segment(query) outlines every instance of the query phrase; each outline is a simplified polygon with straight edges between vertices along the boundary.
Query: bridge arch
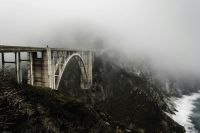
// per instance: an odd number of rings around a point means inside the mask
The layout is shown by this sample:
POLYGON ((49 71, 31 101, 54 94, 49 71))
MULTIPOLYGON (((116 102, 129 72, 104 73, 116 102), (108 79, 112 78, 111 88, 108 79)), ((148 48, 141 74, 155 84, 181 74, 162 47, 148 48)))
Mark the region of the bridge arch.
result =
MULTIPOLYGON (((70 55, 70 57, 69 55, 67 59, 64 59, 64 61, 63 65, 59 68, 59 65, 57 65, 56 69, 57 68, 56 70, 55 68, 55 72, 58 71, 59 71, 59 75, 57 79, 57 81, 55 81, 55 89, 57 90, 59 88, 60 82, 63 76, 65 70, 69 63, 72 59, 76 59, 75 60, 79 67, 81 71, 81 81, 80 85, 82 89, 89 89, 91 85, 91 84, 88 80, 88 76, 89 76, 87 72, 87 70, 83 59, 79 53, 74 53, 70 55)), ((61 58, 59 62, 61 65, 62 60, 61 58)))

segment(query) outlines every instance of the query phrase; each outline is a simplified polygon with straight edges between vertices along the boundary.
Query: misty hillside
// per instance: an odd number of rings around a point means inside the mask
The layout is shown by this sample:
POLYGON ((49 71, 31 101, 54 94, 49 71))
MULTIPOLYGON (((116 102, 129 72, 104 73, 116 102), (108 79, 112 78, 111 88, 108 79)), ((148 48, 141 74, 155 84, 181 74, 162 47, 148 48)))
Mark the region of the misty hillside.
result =
POLYGON ((115 128, 111 126, 110 118, 103 113, 95 111, 91 106, 83 103, 78 100, 71 97, 67 97, 56 91, 53 91, 48 88, 40 88, 29 86, 23 86, 17 85, 11 81, 4 78, 1 74, 0 79, 0 132, 23 133, 42 133, 46 132, 51 133, 90 133, 88 132, 95 133, 111 133, 115 132, 115 128))
POLYGON ((154 80, 151 76, 146 73, 141 71, 140 76, 136 73, 132 73, 123 68, 119 66, 111 60, 107 54, 95 58, 93 79, 93 96, 95 104, 95 108, 102 110, 107 113, 111 115, 115 121, 117 121, 122 124, 121 126, 125 128, 132 128, 136 127, 141 130, 148 133, 153 132, 151 133, 162 132, 184 132, 183 128, 175 122, 164 113, 165 112, 173 113, 173 110, 168 107, 168 106, 170 94, 163 90, 163 85, 161 82, 154 80))
POLYGON ((91 90, 81 90, 79 83, 79 76, 80 72, 74 61, 72 60, 69 67, 66 70, 59 91, 68 96, 72 96, 81 99, 86 102, 92 104, 96 110, 102 111, 112 116, 112 117, 117 123, 122 128, 135 129, 140 129, 147 132, 157 132, 161 130, 167 131, 172 129, 175 130, 179 130, 178 125, 169 118, 164 112, 174 113, 168 106, 168 99, 170 94, 163 90, 163 84, 160 82, 153 79, 151 75, 146 73, 146 71, 142 72, 139 74, 131 72, 124 68, 120 66, 111 58, 106 53, 100 56, 96 56, 94 60, 93 75, 93 85, 91 90), (168 125, 162 125, 162 123, 168 123, 168 125), (163 127, 167 127, 164 130, 163 127))
POLYGON ((53 91, 46 88, 38 88, 25 85, 21 86, 17 86, 8 79, 1 76, 1 102, 0 107, 1 122, 0 126, 1 130, 15 132, 15 131, 22 132, 53 132, 60 133, 58 132, 87 133, 115 133, 113 132, 122 133, 127 133, 131 132, 136 133, 161 133, 159 132, 169 133, 173 132, 178 133, 183 133, 185 132, 184 128, 172 120, 165 112, 172 113, 174 112, 168 106, 168 100, 169 95, 160 89, 160 84, 153 82, 151 77, 144 73, 139 75, 134 73, 128 72, 126 69, 122 68, 115 63, 109 60, 109 56, 105 55, 95 57, 93 71, 93 87, 89 90, 81 90, 79 86, 79 73, 78 69, 72 60, 66 72, 59 91, 53 91))

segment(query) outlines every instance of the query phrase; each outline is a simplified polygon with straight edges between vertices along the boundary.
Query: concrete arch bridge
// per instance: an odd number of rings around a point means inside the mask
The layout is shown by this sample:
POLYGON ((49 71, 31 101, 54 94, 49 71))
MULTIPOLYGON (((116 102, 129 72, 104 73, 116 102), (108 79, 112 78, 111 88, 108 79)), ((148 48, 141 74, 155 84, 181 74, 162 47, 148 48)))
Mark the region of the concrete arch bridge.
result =
POLYGON ((88 89, 91 87, 92 83, 92 73, 93 57, 93 53, 92 51, 84 50, 75 50, 59 48, 55 48, 45 47, 46 48, 38 47, 10 46, 0 45, 1 61, 2 71, 6 70, 5 69, 5 64, 7 63, 11 63, 15 65, 16 75, 16 79, 18 83, 22 83, 22 81, 21 62, 25 61, 28 62, 27 68, 28 72, 28 84, 35 86, 48 87, 54 89, 58 89, 65 69, 68 65, 70 61, 70 60, 75 59, 78 66, 80 67, 81 73, 80 85, 82 89, 88 89), (14 61, 7 61, 5 58, 6 53, 14 53, 14 61), (27 58, 23 59, 21 55, 23 53, 27 53, 27 58))

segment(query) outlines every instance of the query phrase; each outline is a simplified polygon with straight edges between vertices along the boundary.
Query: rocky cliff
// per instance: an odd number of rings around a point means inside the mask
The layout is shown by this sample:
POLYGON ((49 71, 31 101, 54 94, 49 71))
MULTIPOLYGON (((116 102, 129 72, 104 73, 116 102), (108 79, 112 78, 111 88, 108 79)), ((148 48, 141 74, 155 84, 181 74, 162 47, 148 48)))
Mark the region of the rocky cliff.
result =
POLYGON ((109 59, 109 55, 104 55, 95 58, 94 69, 94 77, 92 90, 92 94, 95 108, 103 111, 111 115, 114 120, 117 121, 120 127, 130 129, 128 130, 135 131, 139 132, 156 133, 164 132, 166 133, 175 132, 179 133, 184 132, 184 128, 182 127, 165 114, 165 112, 174 113, 168 106, 168 99, 170 95, 162 89, 163 85, 162 83, 154 79, 148 74, 144 72, 140 71, 140 75, 136 72, 131 72, 118 65, 109 59))

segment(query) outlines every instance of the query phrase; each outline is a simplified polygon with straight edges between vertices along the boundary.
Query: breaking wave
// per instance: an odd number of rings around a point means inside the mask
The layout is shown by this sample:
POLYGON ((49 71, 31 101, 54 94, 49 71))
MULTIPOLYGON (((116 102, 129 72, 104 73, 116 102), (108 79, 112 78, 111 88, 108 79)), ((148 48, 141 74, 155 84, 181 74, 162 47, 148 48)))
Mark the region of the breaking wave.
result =
POLYGON ((172 118, 181 125, 185 127, 186 131, 186 133, 198 133, 198 131, 194 128, 194 124, 192 122, 191 118, 193 114, 193 110, 196 108, 195 105, 194 105, 198 98, 199 100, 200 96, 200 93, 192 93, 194 94, 187 96, 189 95, 182 95, 184 96, 180 98, 176 98, 175 102, 174 100, 175 107, 177 111, 176 113, 175 111, 175 115, 172 115, 172 118))

